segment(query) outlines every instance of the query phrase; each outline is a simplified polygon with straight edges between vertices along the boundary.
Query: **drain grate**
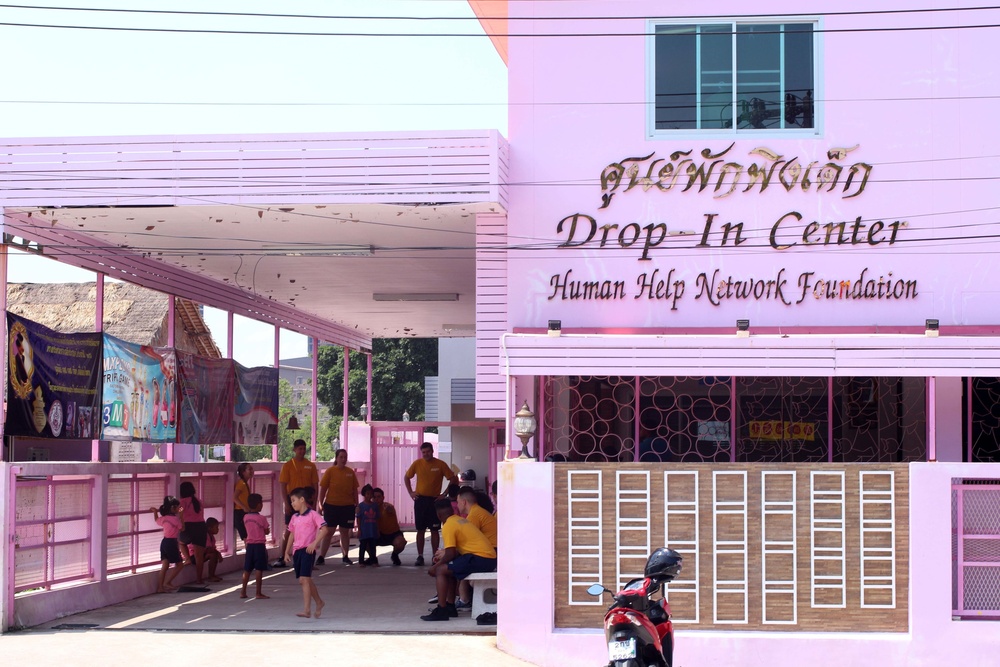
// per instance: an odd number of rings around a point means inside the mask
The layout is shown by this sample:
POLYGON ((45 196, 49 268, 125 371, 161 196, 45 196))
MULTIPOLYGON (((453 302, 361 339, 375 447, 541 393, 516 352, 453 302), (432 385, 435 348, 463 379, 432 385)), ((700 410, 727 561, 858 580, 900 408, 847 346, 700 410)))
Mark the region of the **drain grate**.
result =
POLYGON ((91 629, 100 627, 99 624, 83 623, 66 623, 51 627, 54 630, 68 630, 91 629))

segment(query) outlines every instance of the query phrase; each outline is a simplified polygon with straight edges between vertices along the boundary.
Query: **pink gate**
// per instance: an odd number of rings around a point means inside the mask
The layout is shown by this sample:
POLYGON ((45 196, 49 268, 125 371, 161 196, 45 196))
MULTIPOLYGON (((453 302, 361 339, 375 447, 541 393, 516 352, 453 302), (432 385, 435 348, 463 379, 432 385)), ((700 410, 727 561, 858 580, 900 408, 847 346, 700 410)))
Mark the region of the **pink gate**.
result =
POLYGON ((372 485, 383 489, 386 501, 394 505, 402 529, 414 529, 413 502, 407 494, 403 481, 406 470, 419 456, 424 432, 421 426, 373 426, 372 438, 374 445, 372 467, 372 485))
POLYGON ((952 479, 953 550, 953 616, 963 618, 1000 618, 1000 480, 952 479))

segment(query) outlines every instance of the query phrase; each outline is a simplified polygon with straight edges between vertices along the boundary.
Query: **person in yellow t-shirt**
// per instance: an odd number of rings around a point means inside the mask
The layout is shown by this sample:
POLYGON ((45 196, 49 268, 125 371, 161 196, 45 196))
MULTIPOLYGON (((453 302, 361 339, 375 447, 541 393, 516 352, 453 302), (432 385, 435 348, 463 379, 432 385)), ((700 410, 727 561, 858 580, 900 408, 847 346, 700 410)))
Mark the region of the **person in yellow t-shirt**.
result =
POLYGON ((334 465, 325 471, 319 484, 324 519, 329 530, 320 548, 316 565, 323 565, 335 530, 339 530, 342 555, 342 562, 346 565, 353 564, 348 555, 351 532, 354 526, 358 495, 359 483, 354 470, 347 466, 347 449, 338 449, 335 454, 334 465))
POLYGON ((373 501, 379 508, 379 518, 378 522, 379 536, 377 542, 377 546, 393 546, 391 557, 393 566, 401 566, 399 555, 404 549, 407 543, 398 521, 396 511, 393 505, 384 501, 385 496, 383 489, 376 487, 373 491, 373 501))
POLYGON ((414 501, 414 515, 418 556, 413 564, 418 567, 424 565, 424 532, 430 530, 432 553, 437 553, 440 539, 438 531, 441 527, 434 509, 434 501, 441 497, 443 480, 447 479, 451 482, 457 482, 457 477, 447 464, 433 456, 433 445, 426 441, 420 446, 421 458, 413 462, 404 475, 404 483, 408 493, 414 501), (411 484, 411 479, 416 476, 416 491, 411 484))
POLYGON ((435 554, 434 563, 428 570, 428 574, 435 578, 438 595, 438 603, 431 613, 420 617, 426 621, 446 621, 458 615, 455 602, 458 583, 472 573, 481 572, 493 572, 496 568, 496 552, 486 536, 468 520, 453 514, 450 500, 440 499, 434 502, 437 515, 442 524, 443 549, 435 554))
MULTIPOLYGON (((318 471, 314 462, 306 459, 305 455, 307 446, 304 440, 296 439, 293 443, 293 457, 284 463, 279 474, 279 481, 284 499, 285 527, 282 540, 282 549, 280 553, 284 554, 291 534, 287 527, 294 513, 291 501, 290 495, 293 490, 300 488, 307 490, 304 501, 310 509, 315 503, 319 484, 318 471)), ((278 559, 273 565, 277 567, 285 567, 284 560, 278 559)))
MULTIPOLYGON (((476 491, 470 487, 466 486, 461 489, 458 498, 459 513, 479 529, 495 549, 497 548, 497 523, 495 517, 479 504, 476 491)), ((472 589, 468 582, 462 581, 459 586, 459 599, 455 601, 457 609, 471 608, 472 589)))

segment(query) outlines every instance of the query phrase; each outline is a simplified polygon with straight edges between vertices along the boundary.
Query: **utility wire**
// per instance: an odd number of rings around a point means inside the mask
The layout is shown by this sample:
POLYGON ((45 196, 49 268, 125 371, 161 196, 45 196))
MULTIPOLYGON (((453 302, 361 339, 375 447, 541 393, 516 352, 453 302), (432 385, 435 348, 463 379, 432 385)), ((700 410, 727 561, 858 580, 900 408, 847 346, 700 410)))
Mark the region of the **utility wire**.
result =
MULTIPOLYGON (((191 16, 208 16, 291 19, 329 20, 416 21, 420 22, 441 21, 590 21, 665 19, 688 20, 734 19, 739 20, 763 18, 773 18, 773 14, 699 15, 651 16, 638 15, 628 16, 614 15, 562 16, 461 16, 343 15, 213 11, 136 9, 0 4, 0 9, 136 14, 191 16)), ((959 12, 974 12, 1000 10, 1000 6, 969 6, 965 7, 924 8, 884 10, 831 11, 822 12, 822 16, 865 16, 959 12)), ((815 17, 817 12, 805 13, 781 13, 782 18, 815 17)), ((467 0, 459 0, 463 5, 467 0)))

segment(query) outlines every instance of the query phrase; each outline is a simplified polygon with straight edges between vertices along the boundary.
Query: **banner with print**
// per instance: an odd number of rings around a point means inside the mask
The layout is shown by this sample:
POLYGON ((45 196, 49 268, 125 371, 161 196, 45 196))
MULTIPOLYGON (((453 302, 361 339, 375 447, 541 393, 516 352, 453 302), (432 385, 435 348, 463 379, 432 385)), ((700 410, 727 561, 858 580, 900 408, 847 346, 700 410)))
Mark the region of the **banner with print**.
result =
POLYGON ((4 430, 6 435, 64 439, 91 439, 99 437, 99 425, 102 333, 59 333, 30 320, 7 313, 8 359, 7 412, 4 430))
POLYGON ((260 367, 248 368, 236 363, 237 389, 234 426, 234 443, 252 445, 278 444, 278 386, 279 374, 278 369, 271 367, 260 367))
POLYGON ((105 334, 103 349, 104 376, 103 374, 102 436, 103 440, 151 442, 174 442, 176 438, 177 393, 176 388, 176 357, 173 349, 137 345, 105 334))
POLYGON ((212 359, 178 351, 177 358, 180 380, 181 401, 180 424, 177 442, 189 444, 224 444, 233 442, 233 426, 235 405, 236 383, 234 363, 231 359, 212 359))

